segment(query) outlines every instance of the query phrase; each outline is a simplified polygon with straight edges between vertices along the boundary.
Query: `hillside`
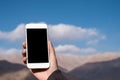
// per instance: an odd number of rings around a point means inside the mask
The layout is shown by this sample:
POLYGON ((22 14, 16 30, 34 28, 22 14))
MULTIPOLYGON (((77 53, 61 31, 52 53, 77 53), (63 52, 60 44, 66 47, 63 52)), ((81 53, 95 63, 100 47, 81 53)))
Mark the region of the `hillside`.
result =
MULTIPOLYGON (((79 79, 86 80, 113 80, 114 77, 114 80, 120 80, 119 73, 120 75, 120 54, 118 53, 104 53, 102 54, 96 54, 88 56, 80 56, 64 55, 57 54, 57 58, 59 66, 59 67, 63 72, 63 73, 68 79, 69 80, 81 80, 79 79)), ((8 55, 10 56, 1 55, 0 58, 0 80, 37 80, 29 71, 23 63, 22 60, 22 56, 20 55, 8 55)))
POLYGON ((79 67, 78 67, 71 71, 69 73, 74 75, 78 77, 80 77, 84 80, 120 80, 120 74, 119 76, 120 72, 120 58, 119 58, 112 60, 108 61, 98 62, 91 63, 87 63, 79 67))
MULTIPOLYGON (((5 60, 0 60, 0 80, 37 80, 29 71, 26 67, 27 66, 21 65, 23 64, 13 63, 9 62, 5 60)), ((74 77, 76 76, 72 76, 69 74, 67 74, 63 72, 63 75, 67 77, 69 80, 74 80, 72 79, 79 80, 79 78, 74 77)), ((59 69, 64 70, 62 68, 59 69)))
POLYGON ((120 53, 116 53, 106 52, 108 53, 97 54, 86 56, 79 56, 65 55, 57 55, 58 62, 59 66, 60 66, 67 70, 68 71, 70 71, 74 69, 87 63, 98 62, 108 61, 113 60, 120 57, 120 53))
POLYGON ((16 63, 12 63, 5 60, 0 60, 0 80, 37 80, 29 71, 24 65, 16 63), (32 76, 27 76, 30 75, 32 76))

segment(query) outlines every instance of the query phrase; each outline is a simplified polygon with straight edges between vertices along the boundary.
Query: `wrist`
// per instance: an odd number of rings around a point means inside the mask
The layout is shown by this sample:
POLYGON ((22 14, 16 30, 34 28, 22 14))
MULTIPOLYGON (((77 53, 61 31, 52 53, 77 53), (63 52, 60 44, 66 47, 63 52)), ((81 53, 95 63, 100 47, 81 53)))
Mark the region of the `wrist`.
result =
POLYGON ((60 70, 57 69, 57 70, 52 73, 48 78, 47 80, 67 80, 60 70))

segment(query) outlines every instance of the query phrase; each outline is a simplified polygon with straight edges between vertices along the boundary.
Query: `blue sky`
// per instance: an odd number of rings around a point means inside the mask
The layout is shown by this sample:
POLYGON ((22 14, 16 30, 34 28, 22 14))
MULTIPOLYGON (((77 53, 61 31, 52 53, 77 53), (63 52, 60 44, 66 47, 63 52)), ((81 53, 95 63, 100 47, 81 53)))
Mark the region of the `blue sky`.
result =
MULTIPOLYGON (((13 37, 10 37, 6 38, 2 36, 8 36, 8 34, 14 32, 14 30, 18 28, 22 25, 23 27, 26 23, 37 22, 44 22, 46 23, 52 28, 50 32, 54 31, 55 32, 59 33, 55 35, 51 35, 51 32, 50 34, 53 39, 53 41, 57 51, 61 53, 68 53, 70 49, 74 49, 72 54, 75 52, 83 52, 83 53, 88 50, 95 52, 93 53, 112 52, 120 52, 120 4, 119 6, 120 2, 119 0, 1 0, 0 3, 0 48, 2 51, 10 49, 21 49, 21 42, 25 39, 21 39, 21 37, 18 39, 12 41, 9 39, 13 37), (64 32, 66 35, 59 34, 60 31, 64 32), (78 35, 76 31, 74 33, 75 29, 77 31, 78 28, 78 35), (60 37, 61 41, 58 41, 58 40, 60 37), (87 31, 82 33, 81 31, 87 31), (90 35, 89 36, 90 33, 95 33, 90 35), (72 29, 74 30, 72 32, 71 28, 72 29), (59 38, 56 38, 57 35, 59 38), (85 37, 80 37, 80 36, 84 36, 85 37), (69 29, 68 31, 65 29, 69 29), (56 31, 53 29, 57 29, 56 31), (72 39, 72 37, 74 38, 76 39, 72 39), (58 30, 58 29, 61 29, 62 30, 58 30), (78 36, 75 36, 73 35, 77 35, 78 36), (66 26, 64 27, 61 26, 66 26)), ((19 33, 19 29, 18 32, 19 35, 24 35, 19 33)))

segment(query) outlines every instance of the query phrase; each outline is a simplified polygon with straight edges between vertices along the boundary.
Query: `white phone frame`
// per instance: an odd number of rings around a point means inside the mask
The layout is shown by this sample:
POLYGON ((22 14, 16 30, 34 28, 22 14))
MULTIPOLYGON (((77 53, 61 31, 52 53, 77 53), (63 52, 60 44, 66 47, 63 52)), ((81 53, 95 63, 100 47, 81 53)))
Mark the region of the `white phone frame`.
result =
MULTIPOLYGON (((47 29, 47 25, 43 23, 29 23, 31 24, 26 24, 25 28, 26 32, 26 54, 27 60, 28 58, 29 53, 27 51, 28 50, 27 43, 27 29, 44 29, 42 28, 47 29)), ((34 69, 38 69, 41 68, 39 69, 45 68, 49 68, 50 64, 49 63, 49 49, 48 51, 48 63, 28 63, 28 60, 27 61, 27 67, 30 68, 34 69)), ((48 40, 46 41, 48 42, 48 40)), ((47 39, 48 39, 48 38, 47 37, 47 39)), ((47 44, 48 44, 49 43, 47 43, 47 44)))

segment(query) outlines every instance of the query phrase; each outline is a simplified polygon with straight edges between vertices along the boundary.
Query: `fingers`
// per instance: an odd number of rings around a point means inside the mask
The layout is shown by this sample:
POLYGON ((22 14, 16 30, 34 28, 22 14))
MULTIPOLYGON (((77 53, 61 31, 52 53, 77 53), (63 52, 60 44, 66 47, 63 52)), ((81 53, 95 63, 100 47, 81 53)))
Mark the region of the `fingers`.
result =
POLYGON ((23 49, 22 51, 23 61, 26 65, 27 58, 26 57, 26 49, 23 49))
POLYGON ((26 49, 23 49, 22 52, 22 56, 25 57, 26 57, 26 49))
POLYGON ((22 45, 25 50, 26 48, 26 42, 23 42, 22 45))
POLYGON ((25 57, 23 57, 23 61, 25 65, 26 64, 27 58, 25 57))
POLYGON ((23 58, 23 62, 26 64, 27 59, 26 56, 26 42, 23 42, 22 44, 23 48, 22 53, 23 58))

